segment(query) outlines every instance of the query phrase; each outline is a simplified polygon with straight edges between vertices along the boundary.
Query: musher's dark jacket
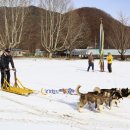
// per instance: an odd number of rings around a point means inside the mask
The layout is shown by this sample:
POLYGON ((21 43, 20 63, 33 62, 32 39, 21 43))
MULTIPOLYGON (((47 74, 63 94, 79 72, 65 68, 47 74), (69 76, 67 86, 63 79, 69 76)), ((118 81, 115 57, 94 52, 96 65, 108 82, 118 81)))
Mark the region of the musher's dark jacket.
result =
POLYGON ((11 55, 7 56, 9 55, 5 56, 3 53, 1 56, 1 67, 2 71, 4 69, 9 69, 9 64, 10 62, 13 69, 14 67, 14 63, 11 55))

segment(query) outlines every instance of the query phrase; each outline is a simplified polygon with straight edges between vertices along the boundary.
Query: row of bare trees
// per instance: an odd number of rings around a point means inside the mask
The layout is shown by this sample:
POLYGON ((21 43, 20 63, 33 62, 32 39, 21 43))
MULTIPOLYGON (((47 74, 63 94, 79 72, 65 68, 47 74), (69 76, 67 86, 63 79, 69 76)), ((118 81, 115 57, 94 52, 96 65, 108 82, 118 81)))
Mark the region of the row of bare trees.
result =
MULTIPOLYGON (((78 20, 78 18, 77 14, 73 14, 71 0, 39 0, 39 6, 41 9, 41 43, 44 49, 48 52, 50 57, 51 57, 53 53, 59 51, 68 50, 70 51, 78 46, 79 48, 82 44, 83 38, 83 31, 85 28, 83 21, 80 25, 77 21, 73 20, 77 17, 78 20), (72 13, 67 13, 67 12, 71 12, 72 13)), ((3 20, 0 21, 1 28, 0 29, 0 48, 2 49, 6 47, 12 47, 12 48, 16 47, 21 44, 22 39, 23 35, 23 30, 25 19, 28 14, 29 11, 27 7, 31 6, 31 0, 0 0, 0 6, 1 16, 3 20)), ((90 32, 87 33, 87 28, 84 32, 85 34, 86 32, 86 38, 90 32)))
POLYGON ((108 39, 109 43, 116 49, 117 49, 121 57, 121 60, 125 60, 125 55, 123 55, 127 52, 125 51, 130 48, 130 27, 126 26, 128 25, 128 18, 124 16, 122 12, 120 12, 119 15, 119 22, 114 22, 113 20, 113 23, 111 25, 112 30, 110 31, 111 35, 109 33, 108 39))
POLYGON ((87 37, 90 33, 89 27, 87 27, 83 26, 86 25, 84 20, 80 21, 80 24, 77 20, 76 22, 76 18, 78 20, 79 18, 76 13, 75 14, 72 10, 72 5, 70 0, 40 0, 40 6, 46 10, 41 10, 41 42, 43 47, 48 51, 50 55, 49 54, 50 58, 54 52, 59 51, 67 50, 67 52, 69 52, 75 48, 81 47, 83 45, 83 41, 85 37, 87 37), (83 35, 84 32, 87 35, 84 37, 82 37, 83 35), (85 31, 85 27, 86 29, 85 31), (68 12, 70 13, 67 13, 68 12))
MULTIPOLYGON (((91 31, 86 19, 84 17, 80 18, 77 13, 73 10, 73 6, 71 2, 71 0, 40 0, 36 2, 39 6, 41 11, 41 21, 39 21, 41 28, 41 44, 45 50, 49 53, 49 57, 52 57, 53 53, 60 51, 68 50, 66 51, 70 53, 73 49, 82 47, 85 43, 86 47, 91 44, 90 41, 90 37, 91 31)), ((23 36, 23 30, 25 22, 25 20, 27 17, 29 11, 28 8, 31 4, 32 0, 0 0, 0 16, 3 20, 0 21, 0 48, 2 49, 6 47, 10 47, 14 48, 21 44, 23 36)), ((112 33, 111 37, 108 37, 110 43, 116 50, 117 48, 120 54, 121 54, 121 58, 124 59, 124 54, 126 50, 130 47, 130 34, 127 26, 127 22, 126 18, 122 15, 120 15, 120 19, 118 20, 121 22, 114 22, 111 24, 112 28, 111 33, 112 33)))

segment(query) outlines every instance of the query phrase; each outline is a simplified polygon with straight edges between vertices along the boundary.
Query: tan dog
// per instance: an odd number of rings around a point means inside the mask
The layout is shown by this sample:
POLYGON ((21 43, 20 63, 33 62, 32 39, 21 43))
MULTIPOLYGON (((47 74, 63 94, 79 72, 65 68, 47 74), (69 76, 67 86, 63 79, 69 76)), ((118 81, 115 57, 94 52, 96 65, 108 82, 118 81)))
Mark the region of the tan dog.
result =
POLYGON ((92 110, 91 104, 94 103, 95 103, 95 109, 96 109, 100 112, 101 109, 100 108, 101 104, 102 106, 104 102, 105 103, 108 104, 109 101, 110 103, 109 98, 104 97, 100 94, 99 94, 96 92, 92 92, 84 93, 84 94, 79 92, 79 90, 81 86, 79 85, 78 85, 76 90, 78 95, 80 96, 79 102, 78 105, 78 109, 80 113, 81 109, 82 108, 87 104, 88 104, 90 109, 92 110))

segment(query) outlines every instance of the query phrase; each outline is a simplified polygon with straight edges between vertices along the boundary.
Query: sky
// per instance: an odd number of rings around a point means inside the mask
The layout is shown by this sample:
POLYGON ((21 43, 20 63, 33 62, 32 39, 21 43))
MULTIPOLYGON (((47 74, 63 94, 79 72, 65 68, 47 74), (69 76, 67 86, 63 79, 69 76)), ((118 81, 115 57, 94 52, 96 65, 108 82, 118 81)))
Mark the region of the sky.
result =
POLYGON ((104 11, 112 16, 112 17, 117 18, 118 18, 120 12, 122 12, 123 13, 125 17, 130 17, 130 0, 73 0, 73 2, 74 8, 87 7, 95 7, 104 11))
MULTIPOLYGON (((72 4, 75 9, 77 8, 86 7, 95 7, 104 11, 109 14, 113 17, 117 19, 119 19, 119 13, 122 12, 124 17, 127 18, 128 18, 128 22, 130 25, 130 0, 72 0, 72 4)), ((38 5, 38 1, 40 0, 32 0, 34 5, 38 5)))

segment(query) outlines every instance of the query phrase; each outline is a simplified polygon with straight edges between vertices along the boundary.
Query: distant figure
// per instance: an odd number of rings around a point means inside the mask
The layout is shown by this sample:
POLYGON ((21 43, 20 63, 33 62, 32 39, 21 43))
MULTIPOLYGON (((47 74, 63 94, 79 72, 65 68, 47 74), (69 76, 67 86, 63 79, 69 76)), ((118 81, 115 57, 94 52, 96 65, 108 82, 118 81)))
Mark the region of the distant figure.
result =
POLYGON ((91 52, 88 57, 88 68, 87 70, 88 72, 91 66, 93 71, 94 71, 94 59, 92 53, 93 52, 91 52))
POLYGON ((111 74, 112 70, 112 65, 113 57, 110 52, 109 54, 108 52, 108 56, 106 58, 108 65, 107 63, 108 72, 110 72, 111 74))

